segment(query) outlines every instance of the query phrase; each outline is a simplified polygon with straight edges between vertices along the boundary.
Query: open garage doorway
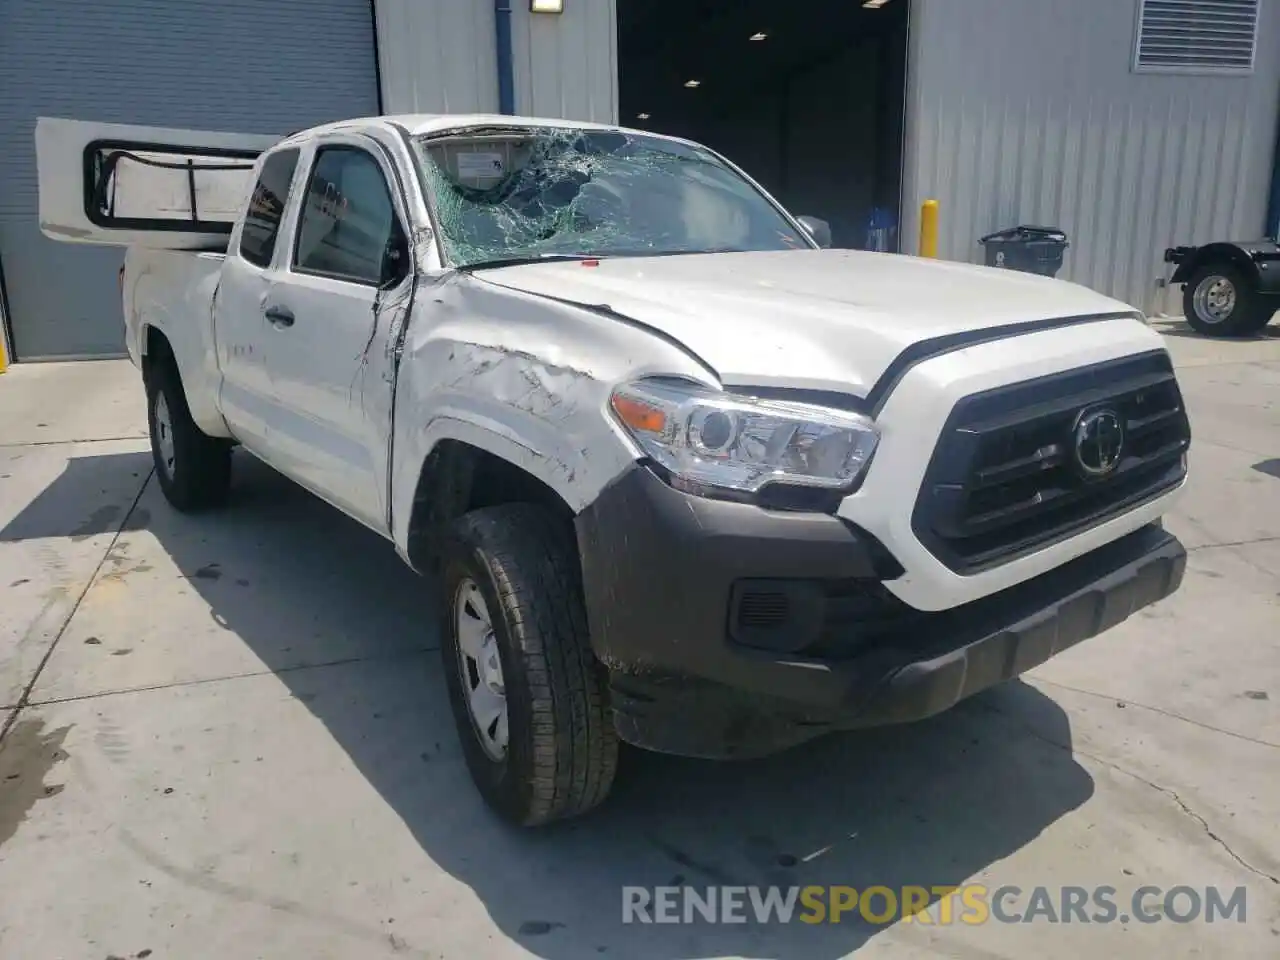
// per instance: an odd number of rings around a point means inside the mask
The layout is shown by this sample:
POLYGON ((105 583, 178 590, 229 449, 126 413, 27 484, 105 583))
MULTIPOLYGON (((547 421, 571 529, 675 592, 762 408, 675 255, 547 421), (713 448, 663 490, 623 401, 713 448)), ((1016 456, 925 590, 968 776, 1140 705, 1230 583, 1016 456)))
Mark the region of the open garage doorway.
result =
POLYGON ((834 247, 898 250, 909 0, 617 0, 619 36, 620 120, 625 125, 694 139, 709 145, 749 172, 795 214, 810 214, 830 221, 834 247))

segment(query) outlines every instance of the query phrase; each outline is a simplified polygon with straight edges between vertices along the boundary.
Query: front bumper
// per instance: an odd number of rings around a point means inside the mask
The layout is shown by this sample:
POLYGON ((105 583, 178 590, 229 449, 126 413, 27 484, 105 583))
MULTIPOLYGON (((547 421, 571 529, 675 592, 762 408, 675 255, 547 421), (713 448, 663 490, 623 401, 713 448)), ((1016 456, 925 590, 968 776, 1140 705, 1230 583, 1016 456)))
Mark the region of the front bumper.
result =
POLYGON ((947 611, 925 612, 908 606, 882 586, 902 570, 874 538, 840 517, 764 510, 753 505, 709 500, 682 494, 639 465, 624 475, 577 519, 586 604, 594 649, 610 673, 616 727, 625 740, 659 751, 709 758, 766 754, 831 730, 915 720, 933 715, 984 689, 1021 674, 1173 592, 1181 582, 1186 554, 1179 542, 1154 523, 1022 583, 947 611))

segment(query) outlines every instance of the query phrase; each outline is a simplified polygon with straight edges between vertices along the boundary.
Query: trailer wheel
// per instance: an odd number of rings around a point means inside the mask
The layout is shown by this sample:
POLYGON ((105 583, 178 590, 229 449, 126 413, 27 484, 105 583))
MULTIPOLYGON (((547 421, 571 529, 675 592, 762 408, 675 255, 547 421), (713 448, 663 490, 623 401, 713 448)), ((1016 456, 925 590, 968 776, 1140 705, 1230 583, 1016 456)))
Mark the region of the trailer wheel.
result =
POLYGON ((507 821, 528 827, 583 814, 603 801, 612 786, 618 762, 618 743, 612 720, 606 674, 591 650, 572 529, 543 507, 512 503, 475 510, 456 520, 444 544, 442 656, 451 703, 467 766, 484 800, 507 821))
POLYGON ((177 366, 171 356, 163 354, 148 364, 145 379, 150 437, 156 478, 167 501, 180 512, 192 512, 222 506, 228 498, 231 472, 231 446, 229 442, 205 435, 192 419, 177 366))
POLYGON ((1208 263, 1196 269, 1184 286, 1184 315, 1193 329, 1206 336, 1217 337, 1247 336, 1256 333, 1266 326, 1275 310, 1274 302, 1262 295, 1236 266, 1225 263, 1208 263))

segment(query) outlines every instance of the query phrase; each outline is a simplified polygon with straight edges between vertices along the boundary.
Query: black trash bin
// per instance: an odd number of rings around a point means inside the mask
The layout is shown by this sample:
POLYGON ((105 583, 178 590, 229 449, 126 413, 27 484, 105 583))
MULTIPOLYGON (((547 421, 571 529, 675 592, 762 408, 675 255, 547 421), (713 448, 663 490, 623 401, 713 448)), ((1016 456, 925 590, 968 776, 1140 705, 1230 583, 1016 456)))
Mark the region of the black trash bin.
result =
POLYGON ((1021 225, 982 237, 980 243, 985 247, 985 265, 1010 269, 1052 277, 1056 276, 1062 265, 1064 252, 1069 246, 1065 232, 1055 228, 1021 225))

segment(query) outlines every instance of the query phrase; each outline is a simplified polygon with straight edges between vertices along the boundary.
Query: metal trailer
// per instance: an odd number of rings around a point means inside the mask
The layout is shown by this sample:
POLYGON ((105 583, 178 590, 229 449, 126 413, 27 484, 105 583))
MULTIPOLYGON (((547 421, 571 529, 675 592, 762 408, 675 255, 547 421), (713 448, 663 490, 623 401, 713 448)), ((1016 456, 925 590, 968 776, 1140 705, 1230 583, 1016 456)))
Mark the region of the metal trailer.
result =
POLYGON ((1274 238, 1255 241, 1226 241, 1197 246, 1180 246, 1166 249, 1164 260, 1177 266, 1169 282, 1183 285, 1184 314, 1189 324, 1201 334, 1217 337, 1256 335, 1264 329, 1280 308, 1280 246, 1274 238))

